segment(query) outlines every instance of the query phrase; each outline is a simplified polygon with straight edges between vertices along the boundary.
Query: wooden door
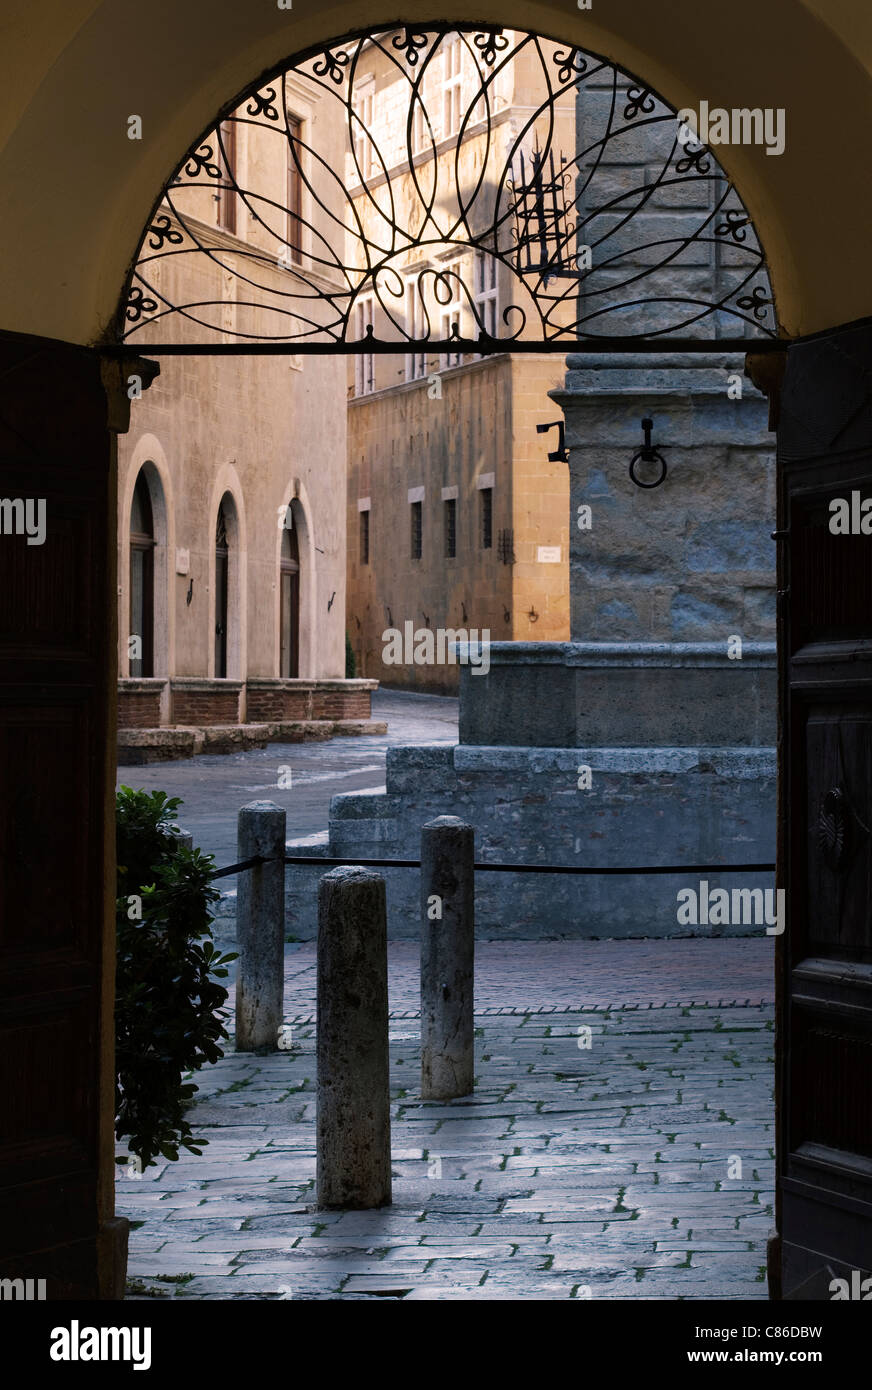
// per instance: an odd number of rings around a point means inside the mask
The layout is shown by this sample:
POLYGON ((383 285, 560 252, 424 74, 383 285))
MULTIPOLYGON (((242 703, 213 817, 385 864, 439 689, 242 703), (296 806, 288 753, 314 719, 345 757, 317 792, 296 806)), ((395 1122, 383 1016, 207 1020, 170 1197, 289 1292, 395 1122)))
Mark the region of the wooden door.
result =
POLYGON ((29 538, 15 526, 0 533, 0 1114, 0 1278, 45 1278, 48 1299, 112 1296, 123 1286, 125 1223, 113 1221, 113 1052, 114 902, 115 512, 112 436, 107 432, 107 406, 97 354, 60 344, 0 333, 0 498, 44 503, 44 533, 29 538))
POLYGON ((778 1185, 780 1254, 772 1263, 773 1292, 787 1298, 828 1300, 858 1286, 872 1271, 872 534, 862 534, 862 501, 869 499, 872 532, 872 327, 865 325, 808 339, 789 350, 779 418, 780 506, 780 633, 782 697, 782 809, 784 813, 780 882, 786 887, 787 929, 780 944, 778 1185), (838 531, 843 503, 853 510, 857 533, 838 531))

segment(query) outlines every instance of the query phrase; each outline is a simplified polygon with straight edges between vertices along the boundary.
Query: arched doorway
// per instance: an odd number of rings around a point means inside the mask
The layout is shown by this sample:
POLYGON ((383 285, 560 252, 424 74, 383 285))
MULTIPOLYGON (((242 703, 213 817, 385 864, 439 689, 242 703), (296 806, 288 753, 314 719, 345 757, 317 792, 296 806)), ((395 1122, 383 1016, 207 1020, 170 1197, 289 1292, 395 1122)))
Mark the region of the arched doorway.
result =
POLYGON ((227 666, 229 615, 229 571, 230 557, 228 531, 228 514, 225 508, 225 498, 219 504, 216 523, 215 546, 215 624, 214 673, 216 678, 226 678, 228 674, 227 666))
POLYGON ((240 532, 238 512, 232 494, 226 491, 220 499, 216 515, 214 542, 213 616, 214 620, 213 673, 216 679, 236 678, 240 668, 241 656, 240 611, 240 532))
MULTIPOLYGON (((776 320, 761 249, 744 206, 710 152, 681 138, 674 111, 634 78, 592 54, 540 45, 533 35, 522 35, 511 56, 540 61, 542 87, 534 113, 519 131, 495 122, 506 143, 482 154, 479 187, 467 203, 449 184, 447 199, 427 161, 437 144, 423 75, 441 61, 444 77, 436 95, 442 133, 457 136, 468 124, 471 144, 487 144, 508 42, 498 31, 454 34, 440 27, 427 34, 389 32, 365 37, 406 90, 413 118, 406 128, 406 164, 419 180, 414 213, 399 200, 387 218, 389 163, 377 133, 378 86, 354 80, 365 45, 359 37, 310 56, 292 75, 318 85, 323 109, 334 103, 349 126, 352 198, 345 198, 311 131, 291 122, 285 73, 261 82, 229 109, 213 139, 208 132, 184 160, 150 229, 125 308, 128 341, 156 354, 176 322, 185 328, 180 351, 276 353, 352 350, 361 369, 353 375, 357 396, 378 394, 389 350, 403 349, 412 382, 423 377, 431 353, 443 371, 459 368, 465 357, 544 348, 560 354, 594 340, 609 349, 620 341, 641 351, 712 351, 713 345, 757 345, 774 337, 776 320), (290 165, 307 163, 316 176, 271 218, 264 189, 225 159, 212 159, 235 124, 237 152, 248 137, 273 138, 290 165), (234 197, 256 226, 250 250, 204 243, 197 211, 216 186, 223 204, 234 197), (615 165, 642 128, 662 134, 655 172, 616 190, 615 165), (199 290, 196 303, 180 292, 179 266, 198 260, 236 281, 234 307, 199 290), (678 234, 657 240, 646 217, 655 192, 664 199, 690 194, 678 234), (608 119, 577 141, 575 105, 589 81, 601 110, 606 96, 608 119), (479 74, 479 88, 466 110, 458 84, 465 64, 479 74), (300 240, 288 231, 302 219, 319 256, 296 260, 300 240), (350 253, 335 234, 343 213, 356 217, 350 253), (701 265, 698 287, 686 294, 675 271, 701 265), (326 255, 334 255, 338 284, 322 285, 326 255)), ((297 675, 300 548, 285 534, 279 564, 280 675, 297 675)), ((444 552, 455 559, 457 489, 442 497, 448 522, 444 552)), ((221 555, 216 562, 216 604, 226 566, 221 555)), ((216 676, 227 671, 216 654, 216 676)))
POLYGON ((279 676, 288 678, 297 678, 300 674, 300 597, 301 583, 298 529, 294 522, 294 503, 288 509, 286 525, 283 529, 280 564, 280 663, 279 676))
POLYGON ((130 551, 129 564, 129 676, 134 677, 150 677, 154 675, 154 596, 155 577, 154 554, 156 544, 151 502, 145 474, 141 469, 136 481, 131 509, 129 540, 130 551))
MULTIPOLYGON (((72 26, 51 45, 31 46, 30 34, 10 37, 10 53, 20 52, 25 77, 4 154, 23 218, 9 217, 17 253, 8 256, 3 319, 19 369, 8 377, 4 406, 15 419, 16 396, 27 370, 46 405, 44 429, 28 422, 46 460, 58 449, 48 416, 91 417, 103 433, 108 420, 96 363, 74 345, 95 342, 111 312, 118 283, 154 187, 155 167, 166 167, 190 134, 192 109, 205 122, 214 102, 215 76, 220 70, 225 90, 237 89, 246 74, 264 69, 290 50, 320 41, 344 23, 331 12, 298 19, 272 7, 252 14, 252 30, 241 41, 236 7, 223 0, 205 37, 194 12, 173 16, 191 100, 178 103, 179 67, 162 61, 164 33, 125 32, 111 6, 97 7, 88 25, 72 26), (117 88, 96 83, 92 100, 71 100, 105 71, 107 53, 118 52, 127 38, 139 43, 141 80, 154 108, 177 106, 156 136, 138 149, 117 138, 117 88), (76 148, 94 148, 94 178, 85 193, 75 186, 78 169, 56 170, 61 182, 41 180, 38 172, 62 120, 76 148), (76 223, 45 216, 59 198, 82 213, 76 223), (84 268, 76 289, 67 288, 67 254, 73 250, 84 268), (43 334, 43 357, 27 369, 34 344, 25 333, 43 334), (119 220, 116 214, 131 189, 138 204, 119 220), (46 357, 58 370, 46 373, 46 357)), ((711 44, 700 43, 698 5, 677 3, 672 26, 664 26, 661 13, 638 0, 595 19, 548 4, 551 30, 574 42, 593 21, 604 48, 642 69, 641 53, 680 100, 695 91, 721 91, 746 100, 762 90, 797 113, 795 153, 782 162, 741 155, 756 208, 772 230, 791 330, 807 333, 834 329, 870 309, 868 282, 862 273, 866 251, 865 191, 853 178, 868 113, 869 75, 856 42, 857 14, 832 15, 816 0, 760 7, 753 46, 742 23, 724 24, 711 44), (834 144, 829 124, 820 120, 820 91, 839 106, 842 138, 834 144), (809 85, 807 55, 814 53, 820 88, 809 85), (815 169, 818 196, 809 199, 808 169, 815 169), (822 258, 821 247, 838 243, 840 255, 822 258), (844 217, 846 189, 854 202, 854 217, 844 217), (781 48, 784 32, 791 32, 790 52, 781 48), (784 61, 772 66, 774 51, 783 51, 784 61)), ((81 826, 69 847, 87 867, 87 894, 70 900, 69 937, 77 945, 101 895, 104 847, 110 841, 100 816, 100 768, 111 761, 110 745, 100 743, 111 693, 100 632, 110 631, 111 577, 96 570, 92 595, 99 608, 88 645, 74 651, 87 665, 74 697, 88 702, 87 734, 66 743, 96 763, 97 774, 70 804, 70 828, 81 810, 81 826)), ((837 386, 854 379, 850 358, 822 347, 813 360, 803 344, 804 388, 791 394, 791 411, 816 396, 816 410, 829 411, 837 386)), ((108 478, 112 461, 107 437, 103 451, 71 451, 65 460, 69 493, 54 489, 60 507, 73 507, 76 492, 98 466, 108 478)), ((89 1035, 63 1033, 66 1054, 97 1057, 93 1042, 103 1013, 88 1001, 89 1035)), ((39 920, 41 905, 7 866, 7 886, 24 919, 39 920)), ((101 947, 87 930, 88 962, 111 978, 111 920, 101 947)), ((36 756, 8 768, 10 788, 35 786, 41 770, 36 756)), ((77 1290, 95 1288, 93 1222, 89 1224, 77 1290)), ((87 516, 76 514, 76 535, 91 542, 106 520, 96 499, 87 516)), ((20 1249, 46 1249, 50 1244, 29 1212, 20 1249)), ((58 605, 78 573, 69 563, 52 582, 58 605)), ((112 1233, 104 1196, 100 1200, 102 1250, 112 1233)), ((104 1136, 112 1128, 104 1076, 101 1089, 104 1136)), ((46 765, 57 766, 45 730, 41 735, 46 765)), ((57 704, 67 697, 63 676, 51 694, 57 704)), ((11 663, 22 661, 23 643, 15 635, 11 663)), ((109 1173, 112 1161, 102 1141, 98 1160, 109 1173)), ((96 1140, 89 1151, 87 1180, 92 1182, 96 1140)), ((830 420, 824 436, 836 440, 838 423, 830 420)), ((51 1229, 51 1243, 66 1239, 68 1231, 51 1229)), ((57 629, 77 639, 72 625, 61 620, 57 629)), ((507 19, 525 23, 529 13, 520 10, 507 19)), ((103 1255, 100 1288, 109 1288, 103 1255)), ((823 471, 827 449, 817 441, 823 471)), ((27 637, 35 650, 39 644, 33 628, 27 637)), ((805 775, 797 754, 796 781, 805 775)), ((29 551, 30 572, 41 573, 29 551)), ((483 7, 497 21, 495 6, 483 7)))

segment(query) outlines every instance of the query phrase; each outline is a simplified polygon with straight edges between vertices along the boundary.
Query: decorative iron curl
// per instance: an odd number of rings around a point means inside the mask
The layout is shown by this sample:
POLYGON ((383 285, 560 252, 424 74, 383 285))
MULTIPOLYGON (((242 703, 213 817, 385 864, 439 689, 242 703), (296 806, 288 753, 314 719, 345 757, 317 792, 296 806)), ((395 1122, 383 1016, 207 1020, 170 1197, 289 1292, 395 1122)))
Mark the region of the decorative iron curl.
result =
POLYGON ((765 290, 759 286, 755 286, 750 296, 739 297, 736 301, 738 307, 753 312, 754 318, 762 322, 767 317, 767 307, 773 305, 774 300, 766 295, 765 290))
POLYGON ((157 218, 155 222, 149 227, 150 239, 148 244, 150 249, 161 250, 165 242, 171 245, 179 245, 184 243, 184 236, 182 232, 172 227, 170 216, 164 215, 157 218))
POLYGON ((725 220, 716 225, 714 233, 716 237, 731 237, 733 241, 740 244, 745 242, 747 234, 746 230, 750 223, 750 216, 742 210, 730 209, 726 211, 725 220))
POLYGON ((655 101, 648 88, 635 86, 629 88, 626 94, 627 100, 624 110, 624 117, 628 122, 636 119, 639 114, 651 114, 655 109, 655 101))
POLYGON ((407 27, 401 35, 396 35, 392 41, 392 48, 404 52, 409 66, 415 67, 419 60, 419 51, 427 48, 430 39, 426 33, 417 32, 407 27))
POLYGON ((509 45, 509 40, 503 33, 501 29, 494 29, 475 34, 473 40, 474 45, 479 51, 485 64, 492 67, 496 60, 497 53, 504 51, 509 45))
POLYGON ((144 314, 153 314, 158 308, 157 301, 145 296, 143 289, 135 284, 130 290, 127 303, 126 316, 128 320, 135 323, 141 319, 144 314))
MULTIPOLYGON (((184 165, 184 172, 189 179, 196 179, 203 171, 211 179, 220 180, 222 176, 222 170, 214 161, 212 145, 204 144, 191 150, 186 158, 188 162, 184 165)), ((182 182, 180 173, 172 182, 176 183, 182 182)))
POLYGON ((271 121, 279 121, 279 112, 275 104, 276 93, 274 88, 269 88, 264 93, 256 92, 252 93, 251 98, 253 105, 249 105, 246 109, 247 114, 254 117, 262 116, 271 121))
POLYGON ((328 49, 324 51, 322 58, 313 64, 313 72, 318 76, 327 76, 338 85, 342 84, 344 75, 342 70, 348 66, 350 59, 348 53, 343 50, 338 50, 334 53, 328 49))
POLYGON ((552 55, 552 61, 557 67, 557 80, 562 85, 566 85, 571 81, 580 77, 587 71, 588 65, 587 61, 578 48, 572 47, 568 52, 558 51, 552 55))

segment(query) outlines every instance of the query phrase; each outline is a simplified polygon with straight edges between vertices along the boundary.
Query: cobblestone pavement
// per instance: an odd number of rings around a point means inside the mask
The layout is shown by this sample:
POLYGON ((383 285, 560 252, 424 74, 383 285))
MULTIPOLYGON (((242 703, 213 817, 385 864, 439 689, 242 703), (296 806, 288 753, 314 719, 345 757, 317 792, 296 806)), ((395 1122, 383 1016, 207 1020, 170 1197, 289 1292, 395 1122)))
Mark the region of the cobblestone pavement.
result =
MULTIPOLYGON (((720 939, 624 940, 512 942, 476 941, 475 984, 476 1011, 624 1007, 642 1008, 694 1004, 772 1004, 774 1000, 773 941, 770 937, 720 939)), ((314 941, 286 946, 284 1007, 286 1018, 313 1016, 316 981, 316 947, 314 941)), ((419 1010, 419 945, 413 941, 389 942, 389 1003, 394 1014, 419 1010)), ((236 950, 228 937, 227 950, 236 950)))
POLYGON ((137 1179, 119 1170, 117 1209, 136 1223, 130 1239, 130 1296, 225 1299, 668 1299, 765 1299, 765 1242, 773 1223, 772 1017, 768 941, 483 944, 479 949, 475 1096, 447 1103, 419 1100, 419 1037, 413 997, 413 954, 405 942, 394 947, 391 1033, 393 1206, 378 1211, 337 1213, 314 1211, 314 1024, 308 949, 289 955, 292 1049, 264 1057, 232 1053, 199 1073, 193 1132, 210 1140, 204 1154, 158 1165, 137 1179), (689 1001, 715 996, 751 1000, 732 1006, 689 1001))

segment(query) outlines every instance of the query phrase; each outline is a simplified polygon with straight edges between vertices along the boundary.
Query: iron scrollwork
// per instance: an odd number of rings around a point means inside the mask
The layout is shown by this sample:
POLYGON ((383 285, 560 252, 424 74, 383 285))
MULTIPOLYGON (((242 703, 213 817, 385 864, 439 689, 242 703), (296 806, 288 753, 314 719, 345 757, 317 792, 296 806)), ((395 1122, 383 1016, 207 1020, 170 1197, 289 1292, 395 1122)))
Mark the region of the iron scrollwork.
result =
MULTIPOLYGON (((278 70, 241 94, 222 124, 253 127, 283 145, 281 167, 298 171, 303 195, 294 207, 232 167, 232 148, 214 128, 194 144, 165 188, 163 203, 144 236, 119 317, 118 336, 147 344, 153 325, 195 324, 209 339, 286 343, 295 350, 359 350, 363 341, 357 307, 365 296, 375 307, 367 342, 378 350, 494 352, 518 343, 545 348, 621 338, 650 341, 685 334, 715 339, 732 323, 752 341, 778 334, 763 252, 748 214, 708 147, 683 143, 676 113, 645 84, 599 56, 525 34, 474 26, 432 24, 373 32, 329 45, 278 70), (206 214, 196 215, 196 190, 217 185, 222 205, 234 199, 244 235, 217 236, 206 214), (446 129, 440 77, 447 46, 460 44, 463 78, 457 123, 446 129), (391 109, 409 114, 390 125, 379 105, 361 97, 374 61, 394 84, 391 109), (318 121, 304 132, 290 117, 302 79, 319 97, 318 121), (535 99, 506 112, 514 62, 535 73, 535 99), (345 129, 348 169, 336 168, 317 141, 333 121, 345 129), (648 213, 652 197, 667 194, 671 208, 686 188, 689 198, 664 235, 648 213), (483 268, 500 287, 500 312, 488 319, 475 283, 483 268), (186 266, 217 270, 233 296, 203 296, 204 276, 172 273, 186 266), (638 170, 625 159, 626 143, 644 124, 652 150, 638 170), (446 285, 459 312, 449 326, 443 313, 446 285), (676 267, 704 264, 706 271, 676 282, 676 267), (409 315, 409 275, 414 273, 419 313, 409 315), (626 186, 614 193, 614 167, 621 166, 626 186), (578 116, 589 92, 594 104, 578 116), (475 157, 462 164, 465 146, 475 157)), ((251 163, 251 179, 262 179, 260 160, 251 163)))
POLYGON ((246 108, 246 114, 252 116, 262 116, 271 121, 279 121, 279 112, 275 104, 276 94, 275 88, 271 87, 263 92, 252 92, 250 103, 246 108))
MULTIPOLYGON (((150 238, 148 244, 150 249, 161 250, 164 244, 175 245, 181 245, 184 241, 184 236, 182 232, 173 227, 169 216, 164 215, 157 218, 149 228, 150 238)), ((152 307, 157 308, 156 304, 152 307)))
MULTIPOLYGON (((213 149, 211 144, 203 144, 198 148, 192 149, 188 154, 184 163, 184 175, 188 181, 197 180, 203 172, 211 179, 220 180, 222 176, 222 172, 220 168, 214 161, 213 149)), ((180 172, 175 177, 172 182, 179 185, 184 181, 180 172)))

